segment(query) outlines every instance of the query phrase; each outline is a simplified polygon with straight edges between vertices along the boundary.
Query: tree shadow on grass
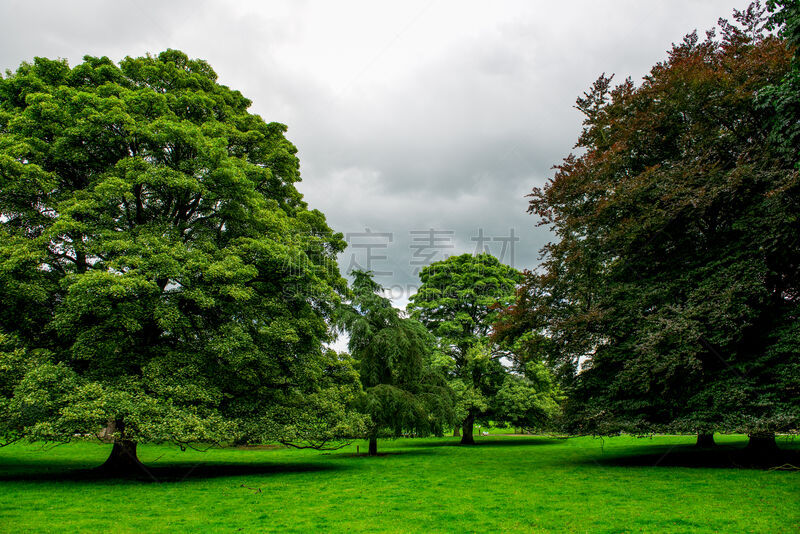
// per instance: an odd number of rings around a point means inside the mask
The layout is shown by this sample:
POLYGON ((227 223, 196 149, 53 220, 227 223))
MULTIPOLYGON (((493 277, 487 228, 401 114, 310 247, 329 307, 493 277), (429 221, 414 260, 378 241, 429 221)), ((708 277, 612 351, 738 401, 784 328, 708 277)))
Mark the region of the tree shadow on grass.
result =
POLYGON ((688 444, 668 446, 658 445, 644 447, 638 447, 634 450, 616 451, 605 453, 601 457, 581 460, 581 464, 595 464, 605 466, 630 467, 665 467, 751 469, 778 469, 782 467, 786 470, 794 470, 800 467, 800 450, 791 448, 778 450, 767 454, 756 454, 739 445, 717 445, 711 448, 701 448, 688 444))
POLYGON ((363 447, 363 451, 355 452, 324 453, 325 455, 337 458, 362 458, 366 459, 380 457, 390 457, 397 456, 402 457, 411 456, 428 455, 433 453, 431 451, 408 449, 391 449, 384 451, 379 448, 377 456, 369 456, 367 447, 363 447))
POLYGON ((278 475, 343 470, 344 466, 321 463, 184 463, 157 466, 145 465, 143 470, 128 474, 109 473, 95 468, 70 468, 72 464, 61 465, 38 463, 26 464, 14 463, 12 467, 14 471, 10 473, 2 473, 4 466, 0 465, 0 481, 39 481, 43 482, 66 481, 91 481, 118 480, 140 482, 180 482, 185 480, 258 475, 278 475))
POLYGON ((526 446, 546 445, 564 442, 563 439, 544 437, 532 436, 530 437, 498 438, 477 438, 474 444, 470 445, 462 445, 457 437, 451 441, 423 442, 417 443, 409 443, 408 446, 413 447, 462 447, 468 448, 477 447, 494 447, 498 446, 503 447, 526 446))

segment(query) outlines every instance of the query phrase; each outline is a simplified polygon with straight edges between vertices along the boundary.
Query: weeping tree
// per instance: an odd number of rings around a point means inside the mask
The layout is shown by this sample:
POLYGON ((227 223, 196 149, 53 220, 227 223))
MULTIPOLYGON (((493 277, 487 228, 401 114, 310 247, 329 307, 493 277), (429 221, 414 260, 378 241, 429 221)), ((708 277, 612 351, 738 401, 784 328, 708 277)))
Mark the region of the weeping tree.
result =
POLYGON ((327 321, 347 286, 335 265, 336 255, 346 247, 341 234, 331 231, 323 214, 308 207, 294 185, 300 180, 296 149, 284 136, 286 127, 247 112, 251 102, 238 92, 218 83, 211 66, 170 49, 156 57, 126 58, 117 65, 107 58, 89 57, 72 69, 65 61, 39 58, 0 78, 0 302, 0 438, 68 441, 76 434, 107 434, 115 443, 106 467, 117 472, 139 468, 135 447, 142 442, 280 442, 302 446, 325 447, 336 440, 362 431, 363 418, 345 406, 360 390, 351 362, 322 347, 332 336, 327 321))
POLYGON ((349 334, 349 349, 355 360, 364 392, 358 404, 362 412, 370 416, 367 433, 370 455, 377 455, 377 438, 382 437, 397 437, 409 433, 419 436, 432 434, 441 435, 445 426, 453 423, 453 396, 444 379, 432 361, 435 345, 434 340, 420 322, 402 316, 400 311, 392 306, 390 300, 382 296, 383 288, 373 281, 369 272, 353 271, 352 297, 349 303, 341 307, 337 315, 337 323, 340 329, 349 334))

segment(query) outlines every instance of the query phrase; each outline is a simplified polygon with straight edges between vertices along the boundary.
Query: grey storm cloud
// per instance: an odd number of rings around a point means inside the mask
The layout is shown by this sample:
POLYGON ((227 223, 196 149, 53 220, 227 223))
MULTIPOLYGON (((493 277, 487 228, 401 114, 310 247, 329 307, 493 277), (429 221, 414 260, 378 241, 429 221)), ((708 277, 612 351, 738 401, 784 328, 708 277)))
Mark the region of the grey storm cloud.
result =
MULTIPOLYGON (((62 2, 7 1, 0 4, 0 69, 13 69, 36 56, 61 57, 76 65, 85 54, 110 56, 113 60, 176 48, 209 61, 223 83, 237 89, 253 101, 252 110, 267 119, 289 125, 289 138, 298 146, 303 181, 299 186, 311 206, 324 212, 333 228, 350 236, 352 245, 339 260, 344 271, 352 264, 387 273, 377 278, 384 286, 393 286, 396 304, 404 305, 421 263, 461 252, 474 252, 481 234, 488 249, 499 256, 514 231, 514 267, 536 268, 540 249, 552 236, 526 213, 526 194, 552 176, 552 167, 570 152, 580 131, 581 116, 573 107, 575 99, 604 71, 639 81, 655 63, 664 59, 669 46, 694 29, 705 30, 747 2, 729 0, 509 2, 261 2, 133 1, 122 3, 95 1, 62 2), (421 247, 434 230, 434 248, 421 247), (365 229, 392 236, 363 237, 365 229), (367 254, 383 258, 365 266, 367 254)), ((508 245, 502 261, 512 262, 508 245)))

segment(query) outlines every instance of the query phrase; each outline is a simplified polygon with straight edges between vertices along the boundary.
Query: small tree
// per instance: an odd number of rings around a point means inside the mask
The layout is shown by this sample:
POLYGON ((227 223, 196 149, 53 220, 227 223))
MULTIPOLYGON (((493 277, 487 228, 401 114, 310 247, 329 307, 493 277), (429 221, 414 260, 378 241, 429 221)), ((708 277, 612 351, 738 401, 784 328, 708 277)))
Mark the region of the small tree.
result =
POLYGON ((352 301, 340 309, 337 322, 341 329, 349 333, 349 350, 355 359, 364 393, 359 404, 363 412, 370 416, 372 422, 368 425, 369 455, 377 455, 377 439, 381 436, 397 437, 405 433, 441 435, 444 426, 452 421, 452 395, 443 378, 432 365, 431 359, 435 345, 433 339, 421 323, 415 320, 402 317, 387 298, 381 296, 382 288, 372 280, 369 272, 353 271, 352 301))

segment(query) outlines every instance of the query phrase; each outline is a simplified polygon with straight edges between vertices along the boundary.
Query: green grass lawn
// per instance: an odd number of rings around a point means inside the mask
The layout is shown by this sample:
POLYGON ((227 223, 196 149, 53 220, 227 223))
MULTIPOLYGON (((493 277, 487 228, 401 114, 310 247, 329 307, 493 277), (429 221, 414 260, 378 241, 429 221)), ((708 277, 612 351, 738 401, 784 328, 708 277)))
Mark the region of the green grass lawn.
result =
MULTIPOLYGON (((181 451, 169 446, 141 446, 140 458, 151 467, 158 482, 94 479, 73 471, 102 464, 110 446, 80 442, 44 449, 41 445, 19 444, 0 449, 0 532, 171 532, 358 531, 491 532, 497 531, 686 532, 797 532, 800 528, 800 472, 723 468, 693 467, 692 437, 550 439, 542 437, 492 437, 477 437, 478 446, 456 447, 458 438, 379 441, 379 458, 355 455, 356 445, 366 451, 364 442, 333 453, 278 448, 181 451)), ((716 436, 724 451, 745 444, 745 437, 716 436)), ((781 442, 782 447, 800 449, 800 443, 781 442)))

